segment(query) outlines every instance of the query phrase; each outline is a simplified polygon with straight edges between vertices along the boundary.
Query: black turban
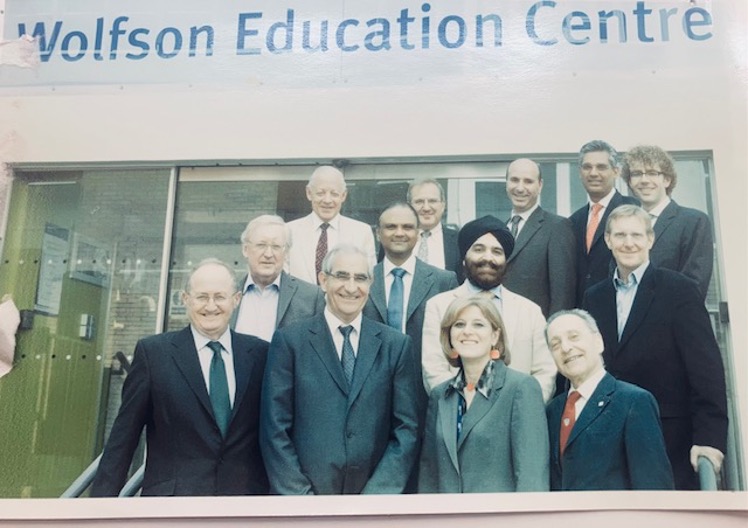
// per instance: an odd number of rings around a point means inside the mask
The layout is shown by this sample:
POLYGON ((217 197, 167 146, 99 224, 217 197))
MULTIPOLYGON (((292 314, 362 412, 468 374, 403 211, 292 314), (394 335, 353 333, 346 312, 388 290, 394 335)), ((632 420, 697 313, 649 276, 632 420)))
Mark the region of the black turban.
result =
POLYGON ((482 236, 488 233, 492 233, 504 249, 505 256, 508 260, 513 250, 515 241, 511 233, 504 223, 494 216, 487 215, 466 223, 460 230, 458 234, 458 243, 461 259, 464 259, 467 252, 474 242, 482 236))

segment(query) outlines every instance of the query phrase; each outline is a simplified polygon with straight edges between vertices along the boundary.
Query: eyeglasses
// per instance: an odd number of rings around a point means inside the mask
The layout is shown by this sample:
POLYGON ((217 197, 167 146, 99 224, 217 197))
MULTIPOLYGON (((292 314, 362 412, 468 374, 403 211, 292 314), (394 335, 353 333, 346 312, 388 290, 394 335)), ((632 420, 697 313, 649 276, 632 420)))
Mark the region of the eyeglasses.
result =
POLYGON ((357 284, 364 284, 370 281, 370 277, 366 274, 356 274, 352 275, 347 272, 336 272, 334 273, 326 273, 326 275, 338 281, 344 282, 348 282, 352 279, 357 284))
POLYGON ((211 299, 215 305, 220 305, 228 303, 231 299, 231 295, 224 293, 218 293, 214 295, 210 295, 201 293, 194 295, 187 293, 197 306, 204 306, 210 303, 211 299))
POLYGON ((281 245, 276 244, 258 243, 247 242, 246 244, 252 249, 260 253, 265 253, 269 247, 273 253, 277 254, 281 253, 286 247, 281 245))
POLYGON ((604 172, 611 169, 611 166, 608 164, 596 164, 594 165, 586 163, 581 165, 582 171, 587 172, 591 172, 593 168, 598 172, 604 172))
POLYGON ((655 178, 664 174, 664 173, 660 171, 650 170, 645 171, 632 171, 629 173, 631 179, 639 179, 646 175, 649 179, 655 178))

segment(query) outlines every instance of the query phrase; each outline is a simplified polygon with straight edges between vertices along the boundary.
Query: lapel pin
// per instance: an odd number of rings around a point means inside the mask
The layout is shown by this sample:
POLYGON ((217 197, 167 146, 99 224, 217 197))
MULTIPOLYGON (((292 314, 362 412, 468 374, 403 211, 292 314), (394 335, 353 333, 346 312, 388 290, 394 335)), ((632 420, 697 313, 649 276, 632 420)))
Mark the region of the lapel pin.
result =
POLYGON ((569 426, 570 420, 569 418, 566 418, 563 420, 564 426, 569 426))
POLYGON ((602 407, 604 405, 604 401, 599 401, 598 403, 598 407, 602 407))

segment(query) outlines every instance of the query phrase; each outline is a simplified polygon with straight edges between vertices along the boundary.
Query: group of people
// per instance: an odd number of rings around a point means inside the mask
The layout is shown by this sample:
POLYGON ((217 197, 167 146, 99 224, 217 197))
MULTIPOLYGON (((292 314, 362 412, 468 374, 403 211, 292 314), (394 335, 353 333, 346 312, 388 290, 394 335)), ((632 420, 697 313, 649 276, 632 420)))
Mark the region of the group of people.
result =
POLYGON ((328 165, 316 169, 305 190, 313 212, 288 224, 275 215, 253 218, 240 238, 248 272, 238 283, 231 267, 213 258, 202 262, 189 274, 182 296, 191 324, 184 329, 140 340, 125 384, 121 407, 107 442, 91 492, 92 496, 114 496, 122 489, 143 427, 148 441, 143 495, 437 493, 564 490, 695 489, 697 458, 706 456, 719 471, 727 443, 727 406, 723 364, 704 303, 713 257, 711 226, 705 214, 678 205, 669 197, 677 180, 672 158, 659 147, 635 147, 621 157, 607 142, 595 140, 580 149, 579 172, 590 202, 566 219, 540 208, 543 181, 539 164, 522 158, 508 165, 505 188, 514 208, 507 220, 485 215, 456 230, 441 224, 447 198, 437 180, 412 181, 406 199, 383 208, 376 230, 381 249, 378 259, 370 226, 339 214, 347 192, 342 172, 328 165), (620 173, 636 198, 623 196, 614 189, 620 173))

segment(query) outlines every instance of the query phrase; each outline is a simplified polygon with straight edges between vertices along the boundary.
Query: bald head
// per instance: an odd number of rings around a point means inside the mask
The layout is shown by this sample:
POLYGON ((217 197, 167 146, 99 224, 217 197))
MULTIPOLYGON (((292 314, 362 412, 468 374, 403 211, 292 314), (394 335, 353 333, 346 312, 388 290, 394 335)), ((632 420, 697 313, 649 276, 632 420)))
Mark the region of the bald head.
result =
POLYGON ((332 220, 339 212, 347 196, 345 179, 341 171, 333 166, 319 166, 312 174, 306 188, 306 195, 312 206, 312 209, 322 221, 328 222, 332 220))
POLYGON ((506 191, 508 196, 512 202, 514 213, 522 213, 532 208, 537 204, 542 188, 542 177, 539 165, 532 160, 525 158, 521 158, 510 163, 507 169, 506 182, 506 191))

